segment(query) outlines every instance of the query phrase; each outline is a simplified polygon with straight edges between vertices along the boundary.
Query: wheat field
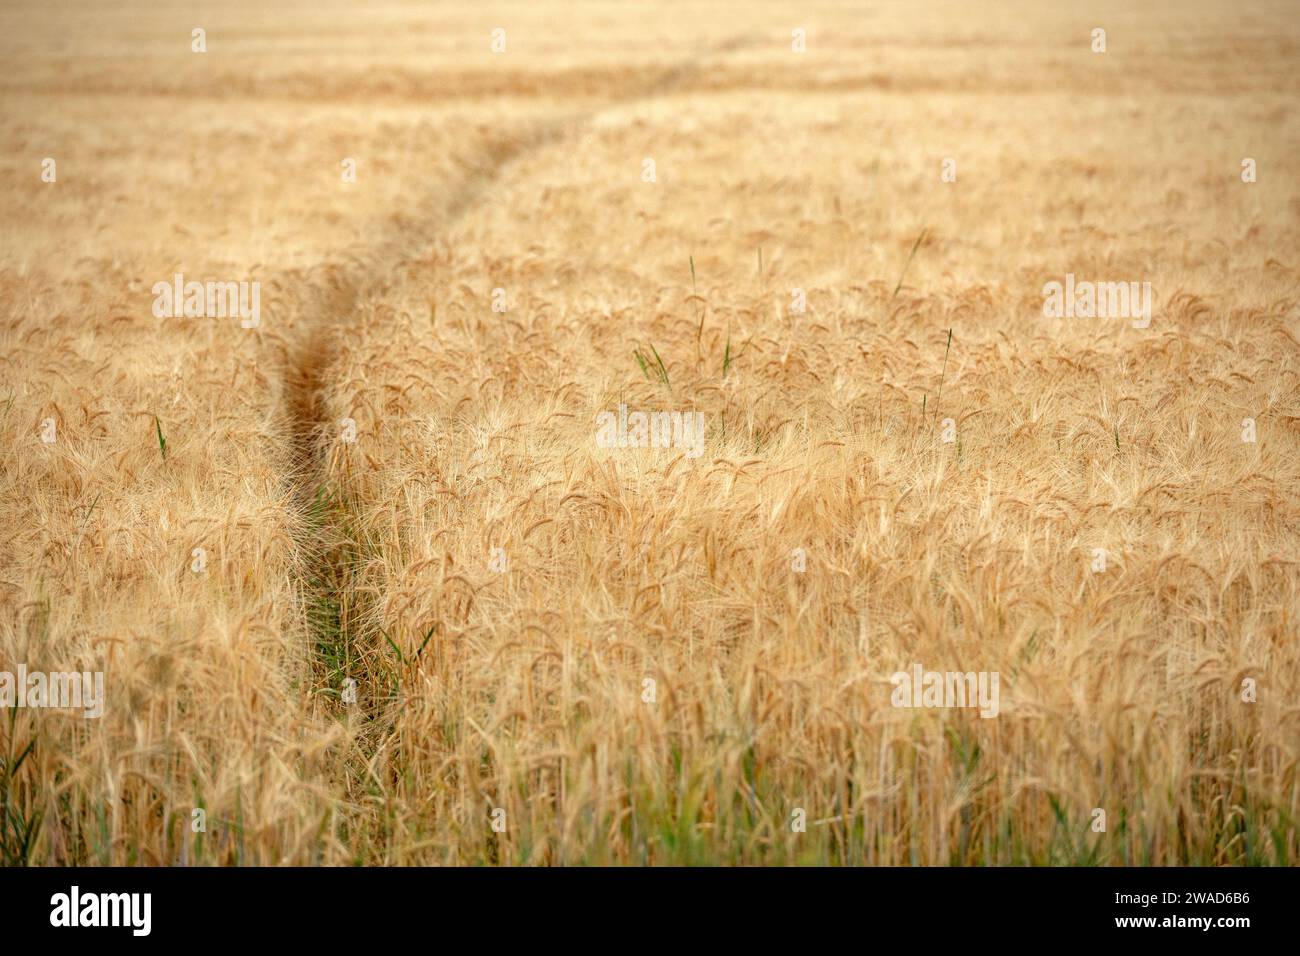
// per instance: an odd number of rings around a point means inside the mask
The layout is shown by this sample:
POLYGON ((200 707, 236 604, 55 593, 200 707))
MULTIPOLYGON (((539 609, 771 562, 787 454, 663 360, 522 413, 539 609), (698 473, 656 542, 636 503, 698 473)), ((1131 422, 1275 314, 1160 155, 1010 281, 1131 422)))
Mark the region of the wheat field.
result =
POLYGON ((103 672, 103 715, 12 704, 0 717, 0 858, 6 865, 748 865, 1295 865, 1300 849, 1300 20, 1289 2, 990 3, 583 2, 102 4, 25 1, 0 7, 0 210, 0 671, 103 672), (1045 314, 1046 283, 1149 282, 1150 320, 1045 314), (260 284, 260 316, 157 314, 157 288, 174 278, 260 284), (913 670, 996 675, 997 706, 899 706, 896 675, 913 670), (683 426, 662 441, 602 441, 598 422, 628 409, 683 426))

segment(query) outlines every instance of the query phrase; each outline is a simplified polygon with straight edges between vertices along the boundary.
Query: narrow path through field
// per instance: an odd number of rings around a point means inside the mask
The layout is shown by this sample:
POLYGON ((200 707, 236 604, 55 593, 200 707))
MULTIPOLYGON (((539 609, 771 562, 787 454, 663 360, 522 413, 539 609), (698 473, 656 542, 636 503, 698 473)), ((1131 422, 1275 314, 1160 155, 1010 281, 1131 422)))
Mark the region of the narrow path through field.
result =
MULTIPOLYGON (((328 419, 328 398, 339 350, 339 336, 347 333, 350 320, 369 303, 381 300, 391 288, 397 265, 416 257, 482 201, 515 163, 547 147, 571 140, 605 110, 675 93, 702 74, 711 59, 754 45, 757 38, 746 34, 709 48, 667 69, 634 95, 620 97, 600 107, 565 113, 519 130, 511 130, 492 143, 450 195, 430 193, 402 221, 404 227, 390 232, 360 255, 353 255, 321 268, 323 276, 307 297, 318 304, 319 315, 300 330, 291 344, 285 378, 286 404, 295 462, 294 491, 305 531, 301 547, 306 571, 302 587, 308 606, 308 622, 319 687, 336 694, 344 665, 356 660, 357 652, 374 639, 365 626, 369 616, 366 593, 357 587, 356 573, 368 550, 345 488, 332 487, 328 475, 328 456, 338 439, 339 423, 328 419)), ((378 715, 377 698, 361 694, 355 704, 361 729, 378 715)))

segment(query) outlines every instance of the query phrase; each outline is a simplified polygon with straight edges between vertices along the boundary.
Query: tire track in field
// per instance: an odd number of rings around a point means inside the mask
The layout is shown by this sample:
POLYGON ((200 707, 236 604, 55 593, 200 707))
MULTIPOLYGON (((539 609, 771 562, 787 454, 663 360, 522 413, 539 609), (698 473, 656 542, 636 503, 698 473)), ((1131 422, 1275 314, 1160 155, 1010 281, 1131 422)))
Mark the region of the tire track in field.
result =
MULTIPOLYGON (((285 409, 295 465, 293 480, 294 497, 302 519, 303 590, 318 694, 338 695, 344 677, 354 676, 368 649, 377 647, 377 637, 365 629, 373 599, 356 586, 366 558, 376 552, 367 540, 346 487, 331 487, 329 458, 337 440, 337 424, 326 419, 332 374, 340 354, 339 336, 346 332, 351 316, 390 290, 397 266, 430 245, 479 204, 515 163, 539 150, 578 137, 592 120, 607 110, 675 93, 702 74, 710 60, 757 43, 756 35, 742 35, 704 50, 668 68, 635 94, 619 96, 598 107, 564 114, 491 143, 449 197, 428 196, 411 218, 363 253, 322 267, 325 276, 309 284, 307 299, 319 317, 296 332, 286 348, 285 409)), ((358 716, 360 739, 350 747, 342 769, 354 773, 360 792, 368 785, 366 762, 377 738, 366 729, 382 715, 382 689, 373 682, 358 687, 353 713, 358 716)))
POLYGON ((365 301, 383 296, 391 284, 384 275, 372 276, 369 265, 387 265, 411 259, 413 250, 429 246, 472 209, 515 162, 546 147, 577 137, 586 125, 611 106, 622 106, 671 94, 703 72, 706 58, 720 56, 755 44, 755 36, 734 37, 668 69, 638 93, 613 99, 605 107, 567 114, 488 145, 488 152, 446 201, 428 198, 414 217, 416 223, 439 223, 434 227, 418 233, 392 232, 384 241, 365 250, 364 256, 353 255, 347 265, 338 262, 326 267, 326 280, 314 286, 322 317, 297 334, 289 349, 289 367, 286 373, 287 400, 295 453, 309 465, 321 457, 321 400, 324 386, 323 377, 338 351, 328 337, 365 301))

